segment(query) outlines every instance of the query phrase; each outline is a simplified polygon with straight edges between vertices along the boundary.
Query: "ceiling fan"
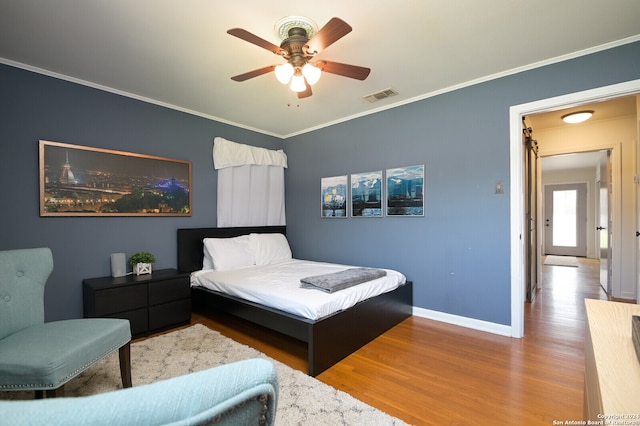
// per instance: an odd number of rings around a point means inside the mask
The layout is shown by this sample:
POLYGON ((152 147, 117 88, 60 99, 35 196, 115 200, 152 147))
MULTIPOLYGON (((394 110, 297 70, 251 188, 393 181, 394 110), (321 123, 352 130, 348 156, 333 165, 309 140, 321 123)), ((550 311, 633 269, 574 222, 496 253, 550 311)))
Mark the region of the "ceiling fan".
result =
POLYGON ((289 17, 281 20, 276 24, 277 29, 283 40, 279 47, 241 28, 233 28, 226 32, 231 35, 270 51, 284 58, 288 62, 278 65, 271 65, 231 77, 235 81, 241 82, 273 71, 280 82, 284 84, 291 82, 290 89, 297 93, 298 98, 304 98, 312 95, 311 86, 317 82, 321 75, 322 71, 359 80, 365 80, 371 72, 369 68, 323 60, 315 60, 316 55, 341 38, 352 31, 352 27, 341 19, 334 17, 323 27, 319 31, 315 31, 315 23, 303 17, 289 17))

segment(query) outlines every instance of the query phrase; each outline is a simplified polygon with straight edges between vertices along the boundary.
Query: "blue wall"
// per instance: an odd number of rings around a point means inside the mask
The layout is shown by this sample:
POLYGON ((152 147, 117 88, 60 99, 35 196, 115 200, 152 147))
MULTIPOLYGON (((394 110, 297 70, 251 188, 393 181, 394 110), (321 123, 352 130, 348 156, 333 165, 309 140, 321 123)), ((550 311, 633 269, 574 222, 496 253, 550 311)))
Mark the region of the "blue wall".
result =
POLYGON ((415 306, 506 325, 510 324, 509 145, 508 113, 512 105, 640 78, 640 42, 484 83, 288 139, 286 141, 165 108, 0 64, 0 178, 3 183, 3 207, 0 211, 0 249, 48 246, 54 250, 55 269, 46 291, 47 320, 82 316, 82 278, 109 275, 109 253, 153 250, 157 258, 156 268, 176 266, 175 230, 180 227, 215 226, 216 183, 210 154, 214 136, 273 149, 286 148, 290 166, 286 173, 288 235, 295 257, 399 269, 415 282, 415 306), (188 160, 193 162, 193 217, 187 218, 39 217, 38 198, 38 143, 40 139, 188 160), (320 178, 425 163, 426 214, 424 218, 378 218, 320 219, 320 178), (505 195, 493 194, 496 181, 505 182, 505 195))
POLYGON ((290 167, 286 175, 288 235, 294 252, 299 257, 398 269, 414 282, 414 306, 504 325, 511 323, 510 296, 509 106, 640 78, 640 42, 476 85, 285 140, 290 167), (320 219, 320 178, 425 163, 425 217, 320 219), (505 194, 494 194, 497 181, 504 182, 505 194))
POLYGON ((7 66, 0 65, 0 180, 3 184, 0 214, 0 249, 23 248, 42 246, 51 247, 54 255, 54 271, 47 285, 45 296, 46 319, 52 320, 82 316, 82 278, 110 275, 110 252, 125 252, 128 256, 137 251, 152 251, 156 256, 155 268, 176 267, 176 229, 182 227, 216 226, 216 179, 212 159, 213 138, 218 136, 272 149, 281 149, 282 140, 162 107, 7 66), (193 217, 39 217, 38 144, 39 139, 187 160, 192 162, 193 184, 193 217))

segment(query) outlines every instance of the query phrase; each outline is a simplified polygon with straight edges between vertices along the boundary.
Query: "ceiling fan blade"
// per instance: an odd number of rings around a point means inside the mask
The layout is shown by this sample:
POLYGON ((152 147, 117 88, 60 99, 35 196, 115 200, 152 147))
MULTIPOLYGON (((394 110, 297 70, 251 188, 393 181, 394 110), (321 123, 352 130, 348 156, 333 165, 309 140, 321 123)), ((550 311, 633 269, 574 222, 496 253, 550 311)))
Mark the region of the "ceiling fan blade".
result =
POLYGON ((238 82, 242 82, 255 77, 274 71, 276 65, 271 65, 242 74, 231 77, 231 79, 238 82))
POLYGON ((352 31, 352 27, 341 19, 334 17, 311 38, 307 44, 309 53, 314 54, 320 52, 347 34, 352 31))
POLYGON ((368 68, 352 65, 328 61, 317 61, 314 65, 322 70, 322 71, 359 80, 365 80, 368 76, 371 70, 368 68))
POLYGON ((268 41, 261 38, 243 29, 239 28, 234 28, 227 31, 227 33, 248 42, 263 48, 272 52, 275 54, 282 55, 284 50, 268 41))
POLYGON ((301 92, 297 92, 297 97, 300 99, 304 98, 309 97, 313 94, 312 91, 311 86, 307 81, 305 77, 305 84, 306 88, 305 90, 301 92))

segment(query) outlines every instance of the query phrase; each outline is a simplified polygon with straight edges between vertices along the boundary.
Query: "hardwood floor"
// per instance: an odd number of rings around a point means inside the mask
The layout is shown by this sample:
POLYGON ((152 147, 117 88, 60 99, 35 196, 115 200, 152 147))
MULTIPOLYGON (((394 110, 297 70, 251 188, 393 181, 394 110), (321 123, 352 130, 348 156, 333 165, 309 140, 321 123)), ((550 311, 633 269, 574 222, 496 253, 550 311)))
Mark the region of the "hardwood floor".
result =
MULTIPOLYGON (((578 267, 543 266, 542 285, 535 301, 525 306, 525 338, 515 339, 468 329, 413 316, 321 374, 318 379, 408 423, 419 425, 450 425, 489 424, 552 425, 553 421, 582 420, 583 399, 585 298, 607 299, 599 284, 599 260, 581 258, 578 267)), ((194 315, 191 322, 200 322, 239 342, 249 345, 292 367, 306 372, 306 348, 302 343, 252 324, 220 314, 194 315)))

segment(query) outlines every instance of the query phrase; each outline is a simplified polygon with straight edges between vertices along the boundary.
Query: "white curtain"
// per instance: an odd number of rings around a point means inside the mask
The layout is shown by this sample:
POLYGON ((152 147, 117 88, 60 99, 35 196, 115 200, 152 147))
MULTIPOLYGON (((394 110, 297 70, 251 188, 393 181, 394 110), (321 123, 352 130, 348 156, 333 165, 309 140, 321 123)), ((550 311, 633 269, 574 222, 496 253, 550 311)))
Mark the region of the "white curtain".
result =
POLYGON ((286 224, 285 211, 284 176, 284 170, 287 166, 286 155, 282 150, 275 151, 236 143, 217 137, 214 142, 214 167, 218 170, 217 193, 217 227, 252 226, 273 226, 286 224))

